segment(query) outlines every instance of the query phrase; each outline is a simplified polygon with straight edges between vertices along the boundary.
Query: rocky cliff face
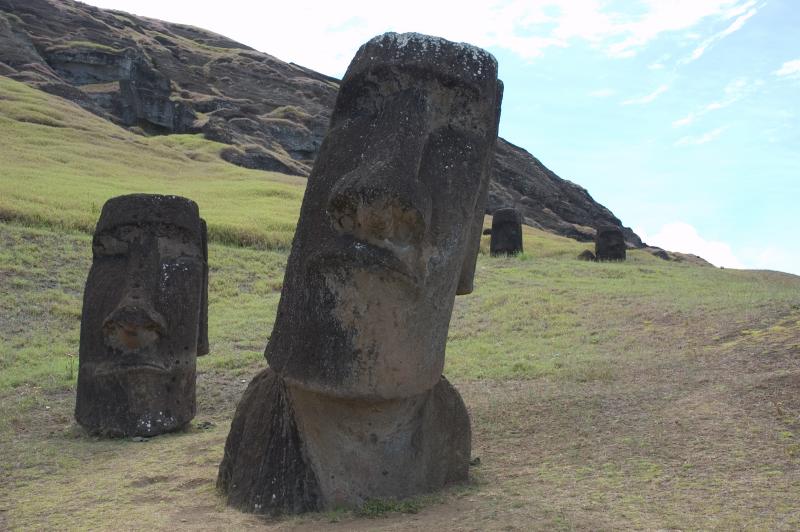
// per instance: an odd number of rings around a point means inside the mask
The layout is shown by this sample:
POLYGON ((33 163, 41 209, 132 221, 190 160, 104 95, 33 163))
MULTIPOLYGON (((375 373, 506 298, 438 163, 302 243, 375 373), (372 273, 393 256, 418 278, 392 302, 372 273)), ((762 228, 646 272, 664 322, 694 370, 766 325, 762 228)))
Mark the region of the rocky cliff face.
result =
MULTIPOLYGON (((189 26, 142 18, 116 11, 104 10, 69 0, 0 0, 0 74, 22 81, 40 89, 71 100, 98 115, 145 134, 201 133, 207 138, 230 145, 221 154, 227 161, 246 167, 307 176, 324 136, 339 86, 337 80, 255 50, 217 34, 189 26)), ((513 206, 521 212, 526 224, 581 240, 592 240, 596 225, 622 225, 609 210, 593 201, 586 190, 557 176, 524 150, 499 139, 487 211, 490 215, 496 208, 513 206)), ((624 229, 629 246, 642 246, 641 240, 629 229, 624 229)))
POLYGON ((623 227, 619 219, 608 209, 594 200, 585 189, 556 175, 525 150, 512 144, 501 138, 497 144, 486 212, 490 214, 497 209, 509 206, 516 208, 522 215, 524 224, 582 241, 594 240, 596 226, 611 225, 622 227, 626 242, 631 246, 643 247, 642 240, 629 228, 623 227))
POLYGON ((69 0, 0 0, 0 73, 74 101, 93 112, 128 127, 141 129, 143 133, 203 133, 207 138, 230 144, 223 157, 239 165, 307 176, 326 128, 339 85, 336 80, 282 61, 205 30, 104 10, 69 0))

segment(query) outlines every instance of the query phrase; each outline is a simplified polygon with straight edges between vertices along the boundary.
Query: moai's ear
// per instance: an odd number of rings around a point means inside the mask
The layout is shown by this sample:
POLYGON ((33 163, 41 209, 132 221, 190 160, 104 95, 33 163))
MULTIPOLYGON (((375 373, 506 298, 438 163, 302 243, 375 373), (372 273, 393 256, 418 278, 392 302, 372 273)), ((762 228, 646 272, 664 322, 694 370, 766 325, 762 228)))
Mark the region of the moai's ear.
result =
POLYGON ((463 295, 470 294, 474 288, 474 276, 476 265, 478 252, 480 245, 484 216, 483 207, 484 209, 486 193, 488 188, 489 177, 487 172, 486 177, 481 185, 481 189, 478 194, 483 196, 483 200, 477 202, 475 214, 473 218, 465 246, 465 253, 460 272, 456 295, 463 295))
POLYGON ((203 255, 203 270, 200 309, 198 329, 197 356, 201 356, 209 353, 208 329, 208 271, 209 273, 208 260, 207 225, 204 219, 200 219, 201 225, 201 235, 203 255))
MULTIPOLYGON (((456 295, 465 295, 471 293, 474 288, 474 276, 478 252, 480 245, 486 201, 494 162, 494 145, 483 173, 483 179, 476 199, 474 217, 467 239, 466 248, 457 286, 456 295)), ((502 80, 497 80, 496 103, 496 111, 493 138, 496 138, 499 125, 500 114, 504 88, 502 80)))

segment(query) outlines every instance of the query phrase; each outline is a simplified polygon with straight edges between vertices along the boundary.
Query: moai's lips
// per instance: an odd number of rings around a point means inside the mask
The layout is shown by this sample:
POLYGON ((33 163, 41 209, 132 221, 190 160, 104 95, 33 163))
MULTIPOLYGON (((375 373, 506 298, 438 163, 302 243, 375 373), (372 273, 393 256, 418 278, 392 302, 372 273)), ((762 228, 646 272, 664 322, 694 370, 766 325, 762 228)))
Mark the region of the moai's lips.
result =
POLYGON ((162 365, 152 361, 147 361, 139 359, 134 360, 114 362, 106 362, 96 365, 94 373, 95 376, 107 376, 116 375, 124 373, 132 373, 147 372, 163 374, 170 373, 169 369, 162 365))
POLYGON ((385 272, 415 287, 420 286, 424 279, 413 270, 412 265, 416 255, 411 249, 408 257, 402 257, 394 250, 359 240, 353 239, 351 243, 343 249, 332 253, 319 253, 313 256, 308 263, 308 270, 328 271, 335 268, 345 267, 349 269, 359 269, 374 272, 385 272))

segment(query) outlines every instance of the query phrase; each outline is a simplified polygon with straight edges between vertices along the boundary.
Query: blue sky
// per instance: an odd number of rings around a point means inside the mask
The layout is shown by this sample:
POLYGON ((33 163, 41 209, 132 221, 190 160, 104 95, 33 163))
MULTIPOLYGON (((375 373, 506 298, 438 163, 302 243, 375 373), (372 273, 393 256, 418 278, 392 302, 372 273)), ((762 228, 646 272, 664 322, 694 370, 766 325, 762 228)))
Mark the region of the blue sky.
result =
POLYGON ((648 242, 671 250, 696 253, 718 265, 729 267, 768 268, 800 274, 800 245, 795 222, 800 194, 800 10, 797 0, 488 0, 475 5, 453 1, 407 0, 401 3, 353 0, 280 5, 232 0, 223 3, 181 0, 89 0, 90 4, 208 28, 275 56, 339 77, 360 44, 383 31, 417 31, 484 46, 497 57, 506 88, 500 135, 531 152, 558 175, 582 185, 648 242))

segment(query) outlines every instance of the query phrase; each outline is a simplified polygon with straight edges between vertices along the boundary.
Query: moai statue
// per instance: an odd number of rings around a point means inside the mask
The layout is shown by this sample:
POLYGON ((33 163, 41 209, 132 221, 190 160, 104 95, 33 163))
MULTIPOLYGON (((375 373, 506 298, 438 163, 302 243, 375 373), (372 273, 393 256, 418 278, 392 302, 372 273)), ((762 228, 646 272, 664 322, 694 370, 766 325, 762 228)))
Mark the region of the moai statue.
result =
POLYGON ((626 246, 623 233, 620 227, 608 225, 598 227, 595 240, 595 255, 597 261, 624 261, 626 258, 626 246))
POLYGON ((81 325, 77 395, 75 416, 78 423, 93 433, 111 436, 152 436, 179 429, 195 416, 195 376, 196 356, 208 353, 207 327, 208 279, 206 224, 200 217, 196 203, 184 197, 140 194, 111 198, 104 204, 93 238, 93 261, 85 287, 81 325))
POLYGON ((471 445, 470 420, 460 395, 442 375, 449 322, 456 294, 471 292, 502 96, 495 58, 480 48, 423 35, 386 33, 361 46, 344 77, 327 134, 309 180, 286 272, 275 324, 265 354, 270 366, 252 381, 240 401, 228 437, 217 483, 230 505, 246 511, 273 515, 359 505, 370 499, 403 498, 467 479, 471 445))
POLYGON ((491 256, 505 255, 514 255, 523 252, 522 228, 521 226, 522 220, 521 216, 517 210, 513 208, 502 208, 494 211, 492 222, 490 245, 490 252, 491 256))

